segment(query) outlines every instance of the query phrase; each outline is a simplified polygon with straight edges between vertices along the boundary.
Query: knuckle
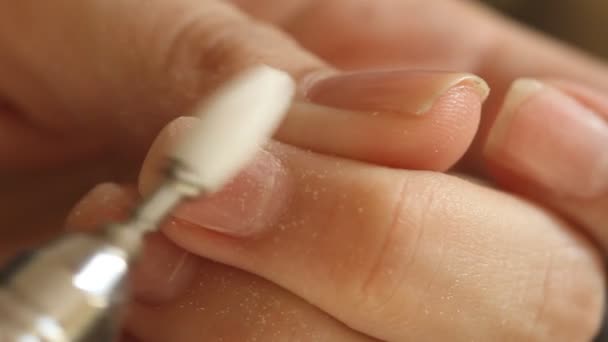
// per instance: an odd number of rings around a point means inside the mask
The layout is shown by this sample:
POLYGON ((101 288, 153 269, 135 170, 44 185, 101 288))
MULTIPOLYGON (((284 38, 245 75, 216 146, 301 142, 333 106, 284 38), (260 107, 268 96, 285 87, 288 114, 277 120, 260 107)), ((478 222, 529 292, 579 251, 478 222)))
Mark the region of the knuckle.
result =
POLYGON ((161 55, 160 60, 161 71, 167 73, 175 78, 182 79, 189 76, 194 80, 208 80, 214 83, 218 82, 218 75, 225 77, 245 61, 239 60, 245 58, 246 54, 239 53, 243 48, 246 37, 246 20, 223 9, 207 9, 193 14, 182 14, 179 19, 175 20, 174 28, 160 45, 159 51, 161 55))
POLYGON ((192 6, 192 2, 184 1, 164 2, 152 1, 149 10, 128 24, 128 33, 126 38, 119 38, 121 46, 119 58, 126 72, 116 82, 129 84, 130 99, 124 99, 124 95, 115 96, 123 107, 122 111, 129 115, 146 115, 148 128, 140 134, 157 131, 178 113, 187 112, 201 97, 206 95, 245 66, 252 54, 242 52, 247 50, 247 27, 248 19, 222 2, 207 2, 201 6, 192 6))
POLYGON ((302 53, 295 41, 284 33, 267 24, 250 19, 227 2, 214 2, 196 11, 189 9, 180 11, 173 20, 172 29, 161 43, 161 65, 164 71, 181 78, 189 76, 207 83, 199 85, 204 89, 215 85, 244 67, 260 62, 273 65, 280 68, 308 70, 318 66, 318 61, 302 53), (287 65, 292 59, 298 65, 287 65))
MULTIPOLYGON (((177 1, 171 2, 153 1, 149 6, 149 10, 128 24, 133 36, 124 40, 126 56, 134 70, 141 70, 138 74, 158 80, 170 81, 169 87, 175 87, 175 82, 183 84, 179 90, 192 92, 191 96, 201 96, 193 86, 210 87, 220 81, 219 76, 229 77, 231 72, 244 62, 239 59, 245 59, 247 55, 239 52, 245 49, 248 35, 250 20, 226 2, 205 1, 202 6, 194 6, 190 1, 177 1), (208 84, 198 84, 202 81, 208 84)), ((162 83, 154 86, 163 87, 162 83)))
MULTIPOLYGON (((116 34, 111 44, 120 46, 111 50, 118 51, 116 57, 125 71, 111 80, 110 84, 129 83, 129 96, 119 93, 112 97, 127 115, 147 115, 147 128, 140 133, 148 140, 148 134, 158 130, 170 119, 191 109, 194 104, 236 73, 248 66, 261 63, 289 71, 292 75, 297 76, 319 67, 320 61, 300 48, 295 42, 284 33, 267 24, 256 22, 240 12, 228 2, 216 1, 203 1, 203 5, 197 6, 191 1, 162 1, 154 0, 140 17, 119 20, 122 26, 114 31, 124 34, 116 34)), ((110 91, 115 92, 114 85, 110 91)))
MULTIPOLYGON (((432 217, 441 204, 436 195, 444 182, 433 180, 427 182, 414 184, 415 180, 403 179, 393 199, 392 210, 388 224, 382 229, 377 229, 378 234, 382 235, 380 246, 376 246, 369 259, 374 261, 362 273, 362 280, 360 289, 361 307, 366 312, 373 312, 373 317, 381 317, 384 324, 398 324, 402 326, 409 321, 409 317, 414 313, 415 305, 403 305, 406 301, 411 303, 410 293, 420 293, 421 282, 412 280, 417 276, 412 270, 418 266, 419 260, 427 252, 423 245, 425 231, 432 225, 432 217)), ((438 261, 434 262, 433 268, 438 272, 442 262, 440 257, 438 261)))

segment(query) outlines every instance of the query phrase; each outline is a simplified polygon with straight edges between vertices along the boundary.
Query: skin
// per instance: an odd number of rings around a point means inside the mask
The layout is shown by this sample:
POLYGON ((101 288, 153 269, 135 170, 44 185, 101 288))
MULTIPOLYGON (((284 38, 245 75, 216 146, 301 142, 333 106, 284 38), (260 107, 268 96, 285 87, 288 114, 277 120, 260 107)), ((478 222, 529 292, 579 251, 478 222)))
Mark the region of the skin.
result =
MULTIPOLYGON (((239 2, 243 10, 265 22, 255 22, 224 1, 155 1, 143 3, 60 0, 49 4, 25 0, 0 6, 0 129, 6 142, 0 152, 2 172, 6 254, 54 234, 70 206, 89 188, 103 179, 135 184, 143 158, 162 127, 243 67, 260 61, 287 70, 299 80, 313 73, 334 74, 338 69, 393 65, 473 71, 486 78, 494 90, 480 117, 483 99, 466 84, 444 95, 420 121, 403 120, 404 127, 419 133, 420 138, 397 142, 434 149, 437 122, 452 122, 454 144, 430 161, 413 154, 396 155, 374 154, 345 140, 338 146, 316 146, 314 141, 299 140, 296 147, 273 141, 266 149, 280 162, 289 180, 280 191, 289 194, 279 217, 272 218, 250 238, 218 234, 199 224, 177 220, 165 228, 158 249, 186 249, 194 262, 187 292, 154 304, 136 300, 127 327, 129 336, 148 341, 178 340, 183 341, 216 340, 226 336, 241 340, 442 340, 589 340, 599 328, 603 299, 602 250, 585 239, 607 221, 601 216, 589 223, 564 219, 568 212, 558 205, 549 209, 500 191, 489 189, 443 173, 464 155, 458 169, 484 176, 482 151, 489 127, 510 82, 520 76, 550 76, 582 83, 598 92, 608 89, 605 67, 592 59, 512 25, 484 10, 461 1, 339 1, 239 2), (367 25, 339 21, 371 8, 379 19, 367 25), (247 324, 247 317, 266 317, 275 324, 262 331, 259 324, 247 324), (319 202, 306 191, 306 184, 329 191, 319 202), (246 300, 270 302, 274 299, 282 305, 242 307, 246 300), (331 206, 340 194, 347 195, 339 210, 331 206), (447 10, 449 20, 428 21, 447 10), (386 165, 430 170, 434 172, 400 170, 386 165), (292 222, 301 222, 285 232, 280 227, 292 222), (329 216, 334 217, 331 229, 324 230, 329 216), (325 178, 309 179, 310 174, 327 174, 325 178), (473 128, 457 129, 457 121, 473 128), (363 207, 361 221, 352 221, 363 207), (407 49, 394 42, 407 40, 407 49), (354 49, 370 53, 346 54, 354 49), (452 98, 465 98, 455 106, 452 98)), ((92 191, 70 218, 68 227, 90 228, 127 209, 139 196, 133 187, 105 186, 92 191)), ((159 158, 172 142, 166 131, 187 130, 188 125, 175 120, 158 138, 141 172, 141 192, 146 192, 145 179, 153 179, 159 158)), ((542 205, 554 198, 540 189, 533 198, 542 205)), ((513 176, 504 188, 515 189, 518 182, 513 176)), ((337 109, 323 108, 329 122, 337 109)), ((279 134, 278 139, 289 142, 293 136, 279 134)))

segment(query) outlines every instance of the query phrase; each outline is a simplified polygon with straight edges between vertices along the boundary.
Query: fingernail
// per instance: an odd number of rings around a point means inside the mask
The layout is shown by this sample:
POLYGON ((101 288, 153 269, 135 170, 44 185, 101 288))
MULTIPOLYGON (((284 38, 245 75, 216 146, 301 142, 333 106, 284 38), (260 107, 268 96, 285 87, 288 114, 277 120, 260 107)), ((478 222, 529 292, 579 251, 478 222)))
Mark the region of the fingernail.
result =
POLYGON ((195 256, 176 246, 161 233, 154 233, 147 236, 146 237, 143 253, 132 274, 132 292, 136 300, 149 304, 161 304, 175 300, 185 293, 189 288, 193 279, 196 275, 197 269, 197 260, 195 256))
POLYGON ((428 112, 439 99, 450 90, 458 86, 469 87, 478 94, 482 102, 486 99, 489 93, 489 87, 484 80, 473 74, 398 70, 384 70, 382 71, 369 71, 348 73, 315 80, 314 76, 305 83, 305 90, 306 96, 312 103, 348 110, 370 112, 387 112, 391 113, 420 115, 428 112))
POLYGON ((178 208, 174 213, 174 217, 192 224, 223 233, 241 236, 256 234, 270 227, 279 214, 286 196, 285 191, 285 184, 286 174, 283 166, 270 152, 261 151, 253 162, 244 170, 229 184, 219 192, 207 198, 186 203, 178 208))
POLYGON ((485 153, 491 161, 524 177, 528 180, 546 188, 557 194, 582 198, 593 198, 608 191, 608 124, 604 119, 572 97, 553 87, 536 80, 528 79, 521 79, 514 82, 506 97, 504 104, 490 132, 485 153))

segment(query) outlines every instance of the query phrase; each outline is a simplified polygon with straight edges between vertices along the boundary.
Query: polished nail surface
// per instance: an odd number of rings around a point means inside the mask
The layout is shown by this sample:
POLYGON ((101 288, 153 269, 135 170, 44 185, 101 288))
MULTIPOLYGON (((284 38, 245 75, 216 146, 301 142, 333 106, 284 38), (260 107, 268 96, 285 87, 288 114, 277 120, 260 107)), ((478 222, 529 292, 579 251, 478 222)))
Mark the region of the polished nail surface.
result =
POLYGON ((256 159, 229 184, 218 193, 206 198, 186 203, 178 208, 174 214, 175 218, 212 230, 233 235, 249 235, 258 233, 270 226, 273 220, 279 214, 285 198, 285 180, 286 174, 282 165, 273 155, 265 151, 260 151, 256 159))
POLYGON ((486 149, 486 155, 491 161, 515 172, 532 182, 549 189, 556 194, 585 198, 592 198, 608 192, 608 122, 603 118, 572 97, 553 87, 538 81, 529 79, 520 79, 514 83, 508 93, 502 108, 490 133, 486 149))
POLYGON ((347 73, 311 81, 306 84, 306 96, 312 103, 348 110, 370 112, 388 112, 400 114, 422 115, 429 111, 437 100, 451 89, 457 86, 472 87, 483 102, 489 94, 489 88, 485 81, 475 75, 463 73, 455 73, 397 70, 384 70, 382 71, 370 71, 347 73))

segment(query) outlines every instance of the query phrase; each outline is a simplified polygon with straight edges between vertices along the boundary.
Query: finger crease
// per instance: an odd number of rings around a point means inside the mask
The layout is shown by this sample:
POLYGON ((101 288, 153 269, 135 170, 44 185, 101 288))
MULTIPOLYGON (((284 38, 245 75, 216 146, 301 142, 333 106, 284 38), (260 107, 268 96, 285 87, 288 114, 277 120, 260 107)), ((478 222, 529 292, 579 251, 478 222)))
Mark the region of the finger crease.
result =
MULTIPOLYGON (((377 257, 371 267, 367 277, 363 283, 363 288, 362 286, 363 293, 367 293, 380 272, 385 259, 388 257, 387 254, 388 248, 394 235, 399 228, 399 224, 400 218, 403 213, 406 194, 407 183, 405 179, 401 183, 398 198, 392 212, 392 216, 386 231, 387 231, 385 238, 377 254, 376 252, 377 257)), ((396 286, 394 290, 396 291, 396 286)))

